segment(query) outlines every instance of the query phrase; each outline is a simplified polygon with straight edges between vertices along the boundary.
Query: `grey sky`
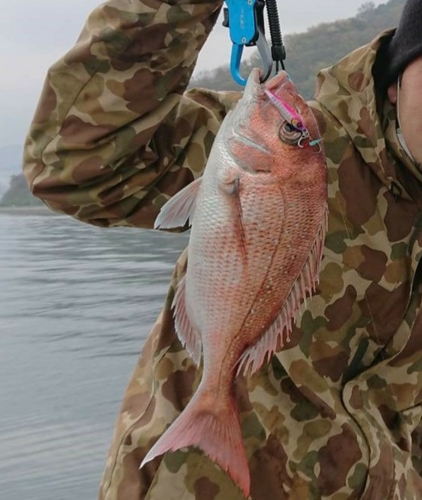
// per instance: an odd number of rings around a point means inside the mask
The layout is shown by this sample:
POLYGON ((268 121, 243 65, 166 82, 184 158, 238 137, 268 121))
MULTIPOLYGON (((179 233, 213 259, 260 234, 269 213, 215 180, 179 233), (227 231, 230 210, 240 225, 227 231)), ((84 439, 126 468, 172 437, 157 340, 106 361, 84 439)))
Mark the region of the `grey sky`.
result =
MULTIPOLYGON (((0 18, 0 63, 2 70, 2 76, 0 80, 0 146, 22 142, 36 105, 44 77, 49 65, 64 53, 72 46, 89 12, 101 2, 94 0, 21 0, 14 2, 7 0, 0 0, 4 7, 3 14, 0 18)), ((290 1, 278 0, 279 11, 283 34, 301 32, 316 24, 354 16, 364 0, 312 0, 290 1)), ((229 64, 231 46, 228 30, 222 27, 219 21, 202 52, 197 65, 197 71, 218 66, 225 63, 229 64)), ((387 0, 374 0, 377 6, 387 0)))

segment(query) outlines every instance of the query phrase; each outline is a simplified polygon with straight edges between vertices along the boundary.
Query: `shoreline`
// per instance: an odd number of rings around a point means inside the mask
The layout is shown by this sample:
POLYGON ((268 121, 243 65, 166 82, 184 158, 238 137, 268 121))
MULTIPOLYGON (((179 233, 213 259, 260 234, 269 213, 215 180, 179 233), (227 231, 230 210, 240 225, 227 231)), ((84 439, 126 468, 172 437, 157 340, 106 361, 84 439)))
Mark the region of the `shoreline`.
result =
POLYGON ((42 215, 49 216, 49 215, 53 216, 58 215, 45 206, 0 206, 0 215, 42 215))

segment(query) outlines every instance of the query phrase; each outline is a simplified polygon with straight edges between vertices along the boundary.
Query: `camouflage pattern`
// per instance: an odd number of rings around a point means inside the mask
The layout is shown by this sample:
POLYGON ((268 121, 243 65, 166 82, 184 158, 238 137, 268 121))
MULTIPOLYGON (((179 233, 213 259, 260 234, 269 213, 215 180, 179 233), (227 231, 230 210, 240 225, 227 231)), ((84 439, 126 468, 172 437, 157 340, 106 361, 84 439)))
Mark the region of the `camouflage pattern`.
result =
MULTIPOLYGON (((252 480, 252 500, 315 500, 320 499, 411 500, 422 497, 422 356, 421 271, 418 264, 422 253, 422 191, 419 173, 396 141, 394 108, 376 99, 371 70, 380 42, 379 38, 319 74, 316 101, 312 103, 320 124, 328 159, 330 216, 319 287, 314 297, 303 306, 292 333, 292 341, 255 375, 237 379, 236 392, 252 480)), ((95 225, 151 227, 159 208, 168 197, 201 174, 219 124, 239 96, 234 93, 218 93, 200 90, 183 93, 198 53, 216 18, 220 4, 203 2, 138 0, 109 0, 91 15, 77 45, 51 68, 27 141, 24 171, 33 192, 54 209, 95 225)), ((100 489, 100 500, 242 500, 242 495, 226 475, 198 451, 192 449, 167 454, 138 469, 147 451, 187 404, 202 376, 175 336, 170 304, 186 266, 186 253, 177 264, 164 308, 146 343, 125 394, 100 489)))

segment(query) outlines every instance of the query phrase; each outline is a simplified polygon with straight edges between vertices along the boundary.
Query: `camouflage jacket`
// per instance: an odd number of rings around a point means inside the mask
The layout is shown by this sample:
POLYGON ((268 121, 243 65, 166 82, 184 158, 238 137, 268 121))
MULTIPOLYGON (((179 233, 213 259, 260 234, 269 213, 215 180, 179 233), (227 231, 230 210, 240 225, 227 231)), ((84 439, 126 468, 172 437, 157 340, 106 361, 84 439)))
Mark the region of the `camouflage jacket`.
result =
MULTIPOLYGON (((422 191, 417 172, 396 139, 394 110, 377 104, 371 70, 380 42, 379 38, 319 74, 317 97, 313 105, 323 133, 328 162, 329 224, 318 291, 302 310, 293 331, 292 341, 255 375, 237 380, 237 398, 252 479, 251 499, 312 500, 322 499, 411 500, 422 497, 421 405, 422 399, 421 270, 418 265, 422 251, 422 191)), ((33 192, 52 208, 94 225, 150 227, 166 199, 202 173, 219 124, 240 95, 199 90, 184 92, 198 53, 216 19, 221 4, 204 1, 108 0, 91 15, 75 47, 51 68, 26 143, 24 172, 33 192)), ((195 449, 170 453, 139 470, 139 465, 149 448, 186 405, 201 376, 175 336, 170 306, 174 291, 185 270, 186 260, 183 255, 176 267, 165 306, 146 343, 125 394, 100 491, 101 500, 242 500, 242 495, 226 474, 195 449)))

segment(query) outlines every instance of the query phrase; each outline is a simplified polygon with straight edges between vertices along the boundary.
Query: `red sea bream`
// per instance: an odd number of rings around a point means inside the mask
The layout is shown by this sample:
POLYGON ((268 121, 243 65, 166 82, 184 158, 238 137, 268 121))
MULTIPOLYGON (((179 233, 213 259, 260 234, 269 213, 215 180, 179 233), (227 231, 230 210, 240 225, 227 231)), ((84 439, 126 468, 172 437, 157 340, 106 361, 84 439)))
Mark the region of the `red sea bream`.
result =
POLYGON ((312 293, 317 283, 327 221, 327 175, 325 158, 316 121, 311 109, 298 94, 287 74, 282 72, 265 84, 259 83, 259 70, 252 70, 243 97, 225 119, 215 140, 204 174, 175 196, 165 205, 156 222, 157 227, 165 228, 183 226, 189 218, 192 227, 188 255, 187 273, 177 290, 174 302, 175 325, 178 336, 196 363, 204 366, 201 383, 187 407, 150 450, 142 465, 163 453, 191 446, 199 448, 230 475, 246 496, 251 491, 247 456, 244 448, 238 414, 233 394, 233 380, 241 373, 253 373, 289 340, 293 320, 306 296, 312 293))

